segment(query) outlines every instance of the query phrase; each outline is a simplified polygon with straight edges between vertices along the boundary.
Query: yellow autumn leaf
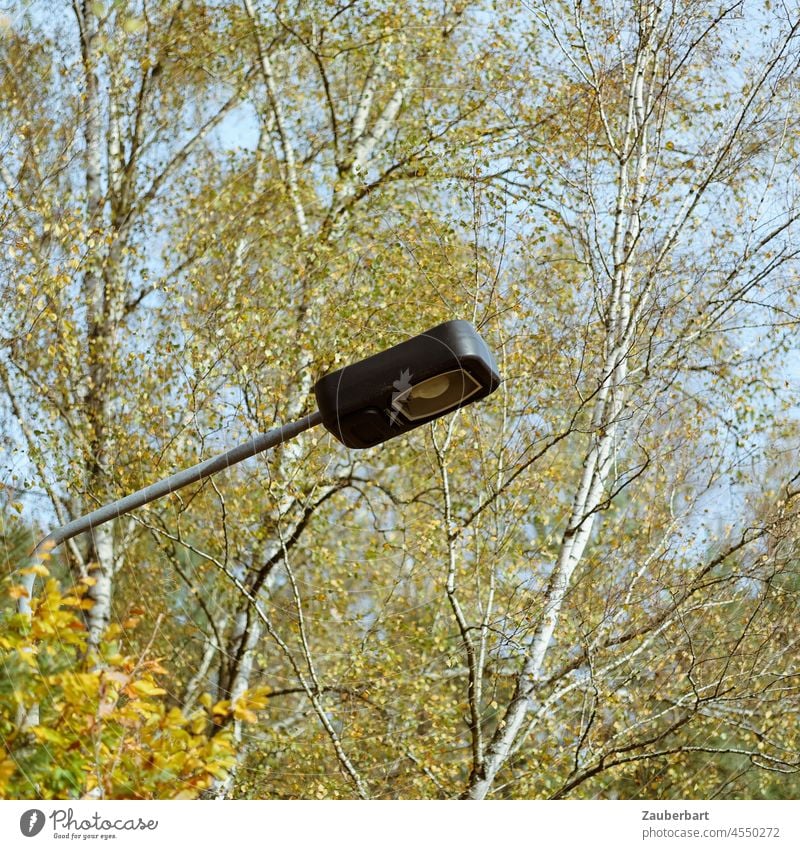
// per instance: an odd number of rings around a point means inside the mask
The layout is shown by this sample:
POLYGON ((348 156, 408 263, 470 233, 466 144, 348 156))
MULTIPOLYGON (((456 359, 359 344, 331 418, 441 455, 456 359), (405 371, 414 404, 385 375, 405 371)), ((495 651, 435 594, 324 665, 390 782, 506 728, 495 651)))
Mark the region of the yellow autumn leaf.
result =
POLYGON ((60 745, 65 745, 68 741, 66 737, 53 729, 41 725, 30 727, 30 732, 38 739, 48 742, 60 745))
POLYGON ((205 731, 208 723, 207 717, 203 713, 199 713, 192 716, 189 727, 193 735, 199 735, 205 731))
POLYGON ((0 789, 8 781, 17 769, 16 762, 12 759, 7 757, 0 761, 0 789))
POLYGON ((235 719, 247 722, 252 724, 257 722, 258 718, 255 712, 244 706, 240 701, 233 707, 233 715, 235 719))
POLYGON ((221 779, 226 777, 228 770, 224 765, 214 762, 206 763, 203 768, 205 772, 213 776, 214 778, 221 779))
POLYGON ((83 600, 79 597, 72 595, 74 596, 64 596, 61 600, 61 605, 65 607, 72 607, 81 608, 83 600))
POLYGON ((133 691, 138 695, 143 696, 154 696, 165 695, 167 691, 154 683, 145 679, 131 683, 127 688, 133 691))
POLYGON ((26 575, 31 574, 37 575, 43 577, 49 576, 50 572, 42 563, 36 563, 27 568, 20 570, 20 574, 26 575))
POLYGON ((212 711, 213 716, 227 716, 230 712, 230 700, 220 700, 213 706, 212 711))

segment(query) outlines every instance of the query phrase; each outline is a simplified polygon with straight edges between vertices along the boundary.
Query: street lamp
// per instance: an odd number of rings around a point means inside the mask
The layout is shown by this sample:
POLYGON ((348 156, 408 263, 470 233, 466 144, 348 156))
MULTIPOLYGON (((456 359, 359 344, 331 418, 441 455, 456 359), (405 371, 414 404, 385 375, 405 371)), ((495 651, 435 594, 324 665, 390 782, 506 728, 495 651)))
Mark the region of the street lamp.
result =
POLYGON ((500 380, 494 360, 486 344, 471 324, 461 320, 446 322, 395 346, 323 377, 315 384, 315 393, 323 425, 349 448, 366 448, 379 444, 488 395, 499 386, 500 380))
POLYGON ((492 354, 473 326, 465 320, 446 322, 380 353, 322 377, 314 387, 319 410, 297 421, 255 436, 245 443, 122 498, 51 531, 35 546, 34 555, 47 546, 52 548, 73 537, 284 442, 321 423, 346 446, 356 448, 374 446, 486 396, 499 387, 500 379, 492 354))

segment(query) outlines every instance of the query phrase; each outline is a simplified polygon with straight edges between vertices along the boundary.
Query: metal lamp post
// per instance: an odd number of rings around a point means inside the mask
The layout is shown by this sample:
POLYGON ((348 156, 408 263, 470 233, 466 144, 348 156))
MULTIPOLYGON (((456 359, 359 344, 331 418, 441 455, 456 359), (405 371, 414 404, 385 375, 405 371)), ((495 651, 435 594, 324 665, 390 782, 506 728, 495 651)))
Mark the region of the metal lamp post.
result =
MULTIPOLYGON (((170 476, 52 530, 35 547, 32 556, 47 548, 54 548, 62 542, 284 442, 321 423, 347 447, 366 448, 379 444, 489 395, 501 384, 494 359, 486 344, 471 324, 461 320, 446 322, 380 353, 324 376, 314 386, 319 410, 295 422, 275 428, 223 453, 170 476)), ((29 574, 25 583, 30 598, 34 575, 29 574)))

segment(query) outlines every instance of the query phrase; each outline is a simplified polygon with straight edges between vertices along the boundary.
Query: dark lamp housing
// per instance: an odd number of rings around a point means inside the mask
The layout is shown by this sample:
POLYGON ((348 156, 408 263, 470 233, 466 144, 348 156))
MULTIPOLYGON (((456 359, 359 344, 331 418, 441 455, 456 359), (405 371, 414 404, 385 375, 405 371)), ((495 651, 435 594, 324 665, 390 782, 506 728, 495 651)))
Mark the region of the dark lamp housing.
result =
POLYGON ((486 344, 469 322, 454 319, 382 352, 324 376, 315 384, 315 393, 323 425, 347 446, 354 448, 371 447, 491 394, 501 383, 494 359, 486 344))

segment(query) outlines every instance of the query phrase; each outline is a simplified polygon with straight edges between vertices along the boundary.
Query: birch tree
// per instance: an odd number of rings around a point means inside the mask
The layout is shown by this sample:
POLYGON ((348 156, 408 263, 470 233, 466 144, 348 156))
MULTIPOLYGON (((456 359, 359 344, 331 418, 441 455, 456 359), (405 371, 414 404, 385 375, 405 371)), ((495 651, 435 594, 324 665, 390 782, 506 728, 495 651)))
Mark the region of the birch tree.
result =
MULTIPOLYGON (((117 469, 143 453, 122 436, 146 408, 147 386, 121 380, 142 357, 135 326, 143 303, 159 288, 137 237, 142 228, 157 219, 159 202, 168 186, 213 130, 240 100, 247 73, 230 63, 227 86, 216 89, 222 97, 198 110, 192 96, 203 84, 202 53, 193 59, 186 49, 195 38, 223 64, 215 34, 204 30, 204 7, 181 3, 137 16, 135 9, 86 2, 73 4, 70 15, 56 21, 29 11, 8 34, 3 55, 6 91, 4 131, 12 154, 5 159, 2 179, 16 215, 12 236, 17 263, 7 295, 12 310, 6 323, 7 351, 3 364, 4 387, 39 477, 48 492, 56 519, 61 522, 109 498, 115 490, 117 469), (58 424, 48 445, 30 423, 42 417, 58 424), (73 487, 69 493, 51 483, 68 473, 73 487), (111 387, 133 390, 126 398, 111 387)), ((121 567, 124 549, 111 526, 96 529, 87 545, 77 541, 68 546, 73 573, 92 580, 89 596, 94 603, 87 615, 91 647, 110 620, 113 577, 121 567)))
MULTIPOLYGON (((657 399, 677 385, 687 394, 698 391, 699 383, 685 378, 687 368, 716 375, 705 391, 725 383, 740 391, 749 379, 733 370, 746 362, 737 346, 754 344, 750 322, 782 323, 784 284, 796 277, 796 251, 791 236, 799 212, 793 201, 776 206, 775 187, 793 179, 787 140, 797 116, 792 101, 779 95, 797 71, 795 52, 798 22, 778 17, 763 26, 763 38, 748 57, 725 28, 733 19, 738 3, 709 19, 705 5, 644 3, 612 8, 529 6, 585 112, 579 106, 574 122, 582 127, 585 154, 567 160, 542 149, 544 166, 558 176, 561 194, 552 210, 571 237, 593 307, 592 340, 584 349, 575 384, 582 404, 574 413, 586 437, 571 439, 582 457, 552 556, 537 617, 521 653, 512 693, 483 752, 477 747, 466 797, 485 798, 502 767, 563 694, 577 688, 586 694, 572 770, 556 795, 563 795, 591 775, 620 764, 682 751, 681 743, 660 753, 659 746, 719 695, 735 661, 732 653, 709 695, 693 681, 694 649, 686 675, 692 690, 662 712, 670 720, 649 737, 630 734, 635 727, 651 730, 656 721, 635 716, 625 732, 610 737, 625 744, 593 748, 590 735, 613 670, 632 666, 679 623, 692 643, 686 620, 696 614, 701 579, 723 570, 729 558, 763 541, 773 522, 741 531, 741 536, 683 576, 689 588, 638 629, 622 629, 639 580, 667 557, 690 517, 673 510, 660 542, 641 554, 632 577, 620 563, 617 576, 627 590, 582 639, 583 661, 568 663, 572 674, 586 676, 545 695, 552 685, 559 631, 578 637, 563 621, 579 570, 586 562, 601 516, 625 490, 641 491, 637 480, 654 460, 669 466, 662 451, 641 435, 664 414, 657 399), (740 92, 732 92, 708 65, 713 50, 716 63, 729 63, 747 76, 740 92), (709 74, 708 96, 689 102, 700 74, 709 74), (620 645, 629 647, 603 666, 599 649, 620 645), (691 250, 705 241, 713 264, 692 257, 691 250), (737 327, 748 342, 724 338, 737 327)), ((775 512, 796 511, 796 477, 775 492, 775 512)), ((753 618, 734 628, 738 646, 748 638, 753 618)), ((789 771, 797 767, 795 755, 774 762, 789 771)), ((762 341, 785 347, 784 330, 762 341)))

